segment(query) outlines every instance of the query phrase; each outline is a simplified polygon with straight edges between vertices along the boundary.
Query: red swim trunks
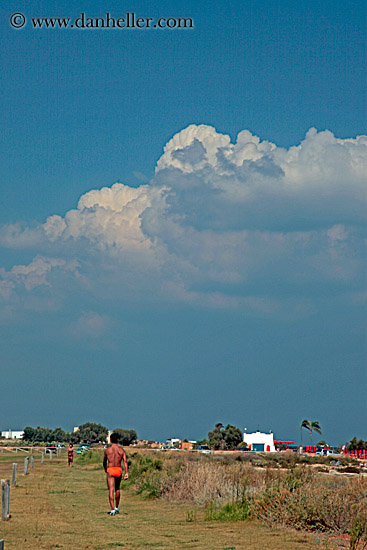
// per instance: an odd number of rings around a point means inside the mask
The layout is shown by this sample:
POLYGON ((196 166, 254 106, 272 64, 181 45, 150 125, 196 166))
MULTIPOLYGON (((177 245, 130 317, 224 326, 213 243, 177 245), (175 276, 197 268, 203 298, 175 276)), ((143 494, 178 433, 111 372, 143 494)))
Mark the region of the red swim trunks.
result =
POLYGON ((117 478, 122 476, 122 468, 120 467, 112 467, 112 466, 107 468, 107 472, 113 477, 115 477, 117 478))

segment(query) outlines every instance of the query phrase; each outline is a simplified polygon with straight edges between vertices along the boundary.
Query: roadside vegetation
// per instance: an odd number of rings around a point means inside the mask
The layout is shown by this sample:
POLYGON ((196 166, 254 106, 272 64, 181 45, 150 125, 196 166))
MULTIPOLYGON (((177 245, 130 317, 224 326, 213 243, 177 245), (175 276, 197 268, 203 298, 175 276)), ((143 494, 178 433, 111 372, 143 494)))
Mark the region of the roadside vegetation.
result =
MULTIPOLYGON (((196 511, 202 509, 206 520, 232 522, 248 520, 259 520, 269 526, 285 526, 300 530, 318 533, 349 534, 350 538, 350 549, 367 548, 367 476, 356 474, 362 471, 358 462, 348 457, 342 457, 337 462, 330 457, 314 457, 300 456, 293 453, 283 453, 268 455, 242 453, 234 454, 229 458, 226 453, 219 453, 212 456, 203 456, 198 453, 174 452, 163 453, 139 452, 128 450, 129 479, 123 487, 146 499, 161 499, 190 506, 186 521, 194 522, 197 515, 196 511)), ((101 463, 102 452, 90 451, 76 460, 78 464, 101 463)))

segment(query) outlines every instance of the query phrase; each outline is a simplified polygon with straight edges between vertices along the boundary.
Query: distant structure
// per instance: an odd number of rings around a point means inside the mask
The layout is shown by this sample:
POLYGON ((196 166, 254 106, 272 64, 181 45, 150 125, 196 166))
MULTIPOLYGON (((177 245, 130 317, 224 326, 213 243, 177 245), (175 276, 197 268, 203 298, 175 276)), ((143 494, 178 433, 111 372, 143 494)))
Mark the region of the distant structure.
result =
POLYGON ((248 444, 249 449, 253 451, 266 452, 274 452, 276 451, 274 443, 273 434, 271 431, 268 433, 263 433, 258 430, 253 433, 247 433, 246 428, 243 435, 243 441, 248 444))
POLYGON ((9 429, 9 430, 1 432, 1 437, 5 438, 6 439, 22 439, 23 435, 24 435, 24 431, 20 431, 12 430, 9 429))
POLYGON ((182 450, 193 450, 194 444, 198 443, 196 442, 198 441, 192 440, 188 441, 183 441, 181 445, 182 450))
POLYGON ((181 448, 182 441, 178 438, 171 438, 166 440, 166 445, 179 446, 177 447, 181 448))

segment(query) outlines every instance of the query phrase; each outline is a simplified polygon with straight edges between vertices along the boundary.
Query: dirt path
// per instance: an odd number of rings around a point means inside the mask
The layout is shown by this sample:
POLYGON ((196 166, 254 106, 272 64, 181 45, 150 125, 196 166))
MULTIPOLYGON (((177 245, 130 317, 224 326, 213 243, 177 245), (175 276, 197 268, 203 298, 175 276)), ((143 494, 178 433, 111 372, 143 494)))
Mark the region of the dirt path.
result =
MULTIPOLYGON (((5 539, 5 550, 33 550, 62 548, 72 550, 95 550, 121 548, 128 550, 142 549, 173 550, 185 549, 206 550, 293 550, 301 549, 308 550, 322 549, 324 545, 316 544, 313 536, 291 531, 270 529, 252 522, 224 523, 203 521, 200 511, 194 513, 195 521, 187 522, 187 507, 154 500, 143 500, 126 491, 122 492, 121 515, 114 517, 107 516, 108 500, 104 472, 95 466, 66 468, 65 457, 41 464, 37 457, 34 469, 28 476, 18 475, 18 487, 11 490, 11 520, 0 524, 0 537, 5 539)), ((5 464, 1 464, 2 472, 5 464)))

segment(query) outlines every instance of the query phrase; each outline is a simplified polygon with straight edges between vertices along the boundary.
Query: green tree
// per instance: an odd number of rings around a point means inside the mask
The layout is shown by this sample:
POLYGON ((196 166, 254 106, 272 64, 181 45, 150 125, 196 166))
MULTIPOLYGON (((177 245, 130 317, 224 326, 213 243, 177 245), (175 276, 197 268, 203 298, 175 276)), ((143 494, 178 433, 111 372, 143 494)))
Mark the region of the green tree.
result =
POLYGON ((80 442, 86 443, 99 442, 99 441, 103 442, 107 441, 108 434, 108 430, 104 425, 88 422, 79 426, 78 432, 76 432, 80 442))
POLYGON ((22 437, 23 441, 33 441, 35 430, 33 427, 28 426, 24 428, 24 432, 22 437))
POLYGON ((66 441, 66 435, 64 431, 61 427, 56 427, 52 432, 52 441, 58 442, 62 442, 66 441))
POLYGON ((208 433, 209 444, 213 449, 229 450, 233 449, 242 442, 242 433, 240 429, 232 425, 228 425, 224 428, 222 423, 217 423, 214 429, 208 433))
POLYGON ((319 434, 321 434, 321 428, 318 421, 313 421, 311 422, 307 420, 304 420, 301 425, 301 429, 302 431, 302 427, 307 429, 308 431, 309 429, 310 435, 311 447, 313 447, 312 435, 313 431, 319 434))
POLYGON ((224 443, 224 437, 223 430, 224 432, 223 424, 218 422, 215 426, 214 430, 213 430, 208 433, 209 445, 211 448, 218 449, 222 448, 224 443))
POLYGON ((239 445, 242 441, 242 433, 240 429, 232 425, 227 425, 224 430, 224 439, 226 444, 226 448, 230 450, 231 450, 235 449, 237 445, 239 445))
POLYGON ((120 443, 125 446, 129 446, 130 445, 135 441, 137 440, 138 436, 137 437, 137 432, 134 430, 124 429, 118 428, 114 430, 114 432, 119 434, 120 438, 120 443))
POLYGON ((301 429, 300 427, 301 433, 301 446, 303 449, 303 433, 302 429, 304 428, 308 430, 309 430, 309 427, 310 423, 306 418, 301 424, 301 429))
POLYGON ((312 439, 312 435, 313 431, 314 431, 319 434, 321 434, 322 433, 321 428, 318 421, 312 421, 310 425, 310 433, 311 447, 313 446, 312 439))
POLYGON ((52 442, 52 431, 48 428, 46 428, 38 426, 35 430, 34 434, 33 441, 41 443, 41 442, 50 443, 52 442))
POLYGON ((74 445, 80 443, 81 439, 80 433, 78 429, 76 432, 68 433, 66 433, 66 440, 68 443, 72 443, 74 445))

